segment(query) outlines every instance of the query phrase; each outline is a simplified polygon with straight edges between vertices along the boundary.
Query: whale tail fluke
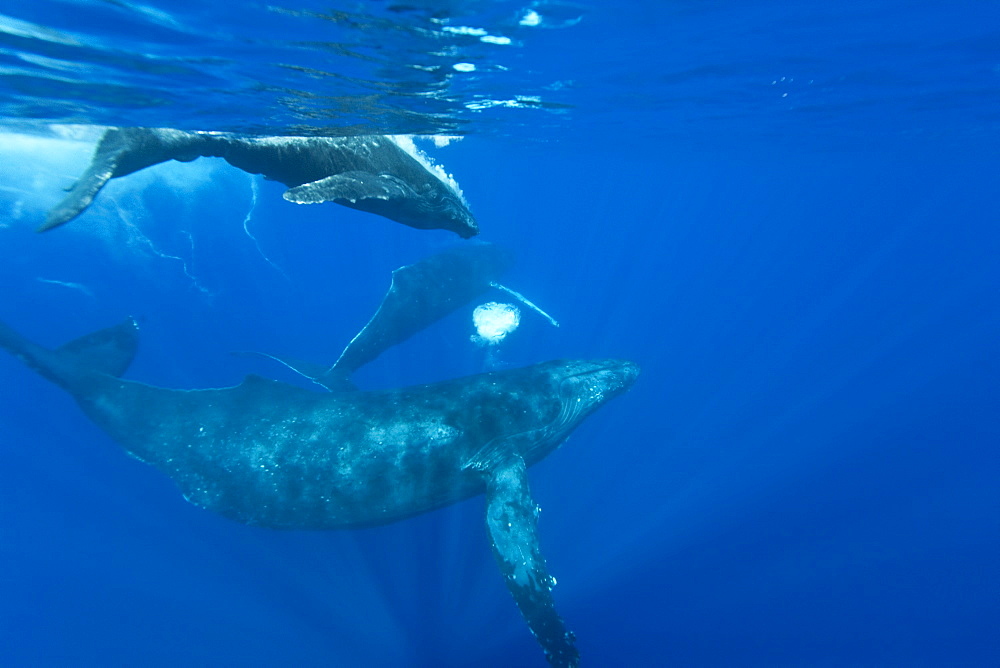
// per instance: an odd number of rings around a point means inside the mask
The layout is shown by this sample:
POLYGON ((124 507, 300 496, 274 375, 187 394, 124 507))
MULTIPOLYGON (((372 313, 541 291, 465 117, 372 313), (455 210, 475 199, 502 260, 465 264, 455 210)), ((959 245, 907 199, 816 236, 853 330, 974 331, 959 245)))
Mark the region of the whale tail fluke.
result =
POLYGON ((90 333, 55 349, 44 348, 30 341, 4 323, 0 322, 0 346, 6 349, 45 378, 71 391, 76 387, 80 380, 100 374, 118 377, 125 372, 134 358, 138 343, 138 326, 134 318, 128 318, 117 325, 90 333))
POLYGON ((67 223, 77 217, 91 204, 98 193, 110 179, 126 175, 150 166, 171 160, 189 161, 199 156, 199 147, 207 140, 199 135, 176 130, 157 130, 146 128, 109 128, 99 141, 89 167, 68 191, 62 201, 48 213, 46 221, 35 230, 44 232, 67 223))

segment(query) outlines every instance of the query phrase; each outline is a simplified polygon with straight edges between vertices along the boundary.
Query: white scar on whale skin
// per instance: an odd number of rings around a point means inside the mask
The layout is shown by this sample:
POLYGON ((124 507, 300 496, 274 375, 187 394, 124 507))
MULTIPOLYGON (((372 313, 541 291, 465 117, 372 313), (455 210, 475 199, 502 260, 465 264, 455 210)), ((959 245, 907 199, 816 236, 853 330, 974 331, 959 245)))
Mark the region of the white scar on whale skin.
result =
POLYGON ((549 321, 549 323, 555 327, 560 327, 559 323, 536 305, 521 294, 505 286, 495 282, 491 282, 490 285, 495 288, 504 291, 522 302, 526 306, 535 311, 540 315, 549 321))
POLYGON ((262 249, 258 240, 250 231, 248 225, 255 210, 258 202, 259 187, 258 182, 254 175, 250 175, 251 197, 251 202, 250 207, 243 220, 243 229, 245 233, 253 242, 260 256, 273 268, 284 277, 287 281, 291 282, 290 278, 285 271, 268 257, 262 249))
POLYGON ((82 284, 78 283, 45 278, 41 277, 36 277, 36 281, 43 283, 61 286, 79 291, 91 298, 95 298, 96 297, 92 290, 82 284))

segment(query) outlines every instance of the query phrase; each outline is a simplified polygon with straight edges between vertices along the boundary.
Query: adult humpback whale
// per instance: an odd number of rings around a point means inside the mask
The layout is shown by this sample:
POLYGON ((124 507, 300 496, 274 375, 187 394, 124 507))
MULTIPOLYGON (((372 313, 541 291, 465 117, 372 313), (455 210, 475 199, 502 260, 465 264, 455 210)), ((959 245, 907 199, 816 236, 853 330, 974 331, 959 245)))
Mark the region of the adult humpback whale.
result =
POLYGON ((284 198, 295 203, 318 203, 330 201, 356 209, 380 215, 415 228, 450 230, 464 238, 477 235, 478 227, 461 194, 448 176, 406 151, 393 137, 376 135, 333 138, 289 137, 247 137, 218 133, 142 128, 109 128, 100 139, 89 167, 70 189, 66 197, 50 212, 38 231, 45 231, 69 222, 84 211, 107 181, 169 160, 190 161, 202 156, 220 157, 241 170, 289 185, 284 198))
MULTIPOLYGON (((396 521, 485 492, 486 524, 493 552, 510 592, 552 666, 574 666, 579 663, 573 637, 556 611, 536 531, 537 510, 529 491, 526 469, 559 446, 587 415, 631 386, 639 371, 633 363, 617 360, 556 360, 518 369, 492 372, 431 384, 384 390, 316 392, 250 375, 238 387, 178 391, 121 379, 137 349, 137 327, 132 319, 51 350, 39 347, 0 322, 0 344, 73 396, 86 414, 135 456, 169 475, 190 502, 250 525, 292 529, 330 529, 364 527, 396 521)), ((506 266, 507 258, 490 245, 473 245, 397 270, 381 308, 328 373, 315 375, 327 387, 344 387, 331 379, 350 372, 488 287, 506 266), (425 310, 407 310, 417 300, 425 310)))

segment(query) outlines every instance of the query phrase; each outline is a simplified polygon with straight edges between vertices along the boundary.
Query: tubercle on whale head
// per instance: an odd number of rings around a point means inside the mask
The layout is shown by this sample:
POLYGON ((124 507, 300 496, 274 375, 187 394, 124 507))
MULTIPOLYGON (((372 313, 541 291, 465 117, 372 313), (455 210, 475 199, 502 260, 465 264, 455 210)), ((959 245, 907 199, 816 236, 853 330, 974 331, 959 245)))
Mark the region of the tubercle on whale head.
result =
POLYGON ((544 437, 535 439, 528 454, 528 460, 533 463, 543 458, 562 443, 583 420, 605 403, 629 390, 636 380, 640 372, 639 366, 633 362, 616 359, 595 360, 555 360, 539 365, 539 370, 547 376, 552 388, 551 401, 556 403, 552 419, 538 434, 544 433, 544 437))
POLYGON ((458 235, 464 239, 468 239, 478 235, 480 231, 476 222, 470 215, 463 226, 459 230, 454 230, 458 235))
POLYGON ((616 359, 603 359, 599 360, 565 360, 554 362, 559 365, 562 376, 559 381, 560 395, 564 402, 578 405, 580 409, 588 413, 609 400, 625 392, 632 387, 640 372, 639 365, 629 361, 616 359))
POLYGON ((479 228, 475 218, 462 200, 443 185, 435 184, 429 190, 413 200, 411 210, 407 212, 410 221, 400 221, 417 228, 430 229, 443 229, 454 232, 465 240, 479 234, 479 228))

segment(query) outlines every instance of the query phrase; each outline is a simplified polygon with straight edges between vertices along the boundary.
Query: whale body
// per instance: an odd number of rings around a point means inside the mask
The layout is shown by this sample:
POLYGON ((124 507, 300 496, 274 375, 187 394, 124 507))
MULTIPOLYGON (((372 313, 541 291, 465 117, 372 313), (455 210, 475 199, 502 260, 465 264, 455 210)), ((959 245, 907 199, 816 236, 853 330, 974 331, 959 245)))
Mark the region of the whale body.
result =
MULTIPOLYGON (((137 351, 139 329, 132 318, 117 325, 88 335, 55 349, 43 349, 0 322, 0 345, 70 393, 87 416, 132 454, 170 476, 190 502, 245 524, 282 529, 347 529, 393 522, 484 493, 486 498, 486 525, 491 547, 509 590, 552 666, 576 666, 579 660, 573 637, 556 611, 536 529, 537 509, 528 488, 527 468, 557 448, 588 415, 632 386, 639 372, 637 365, 623 360, 559 360, 410 387, 359 391, 337 383, 321 383, 336 390, 319 392, 252 375, 233 388, 184 390, 164 388, 121 378, 137 351)), ((431 316, 408 311, 409 298, 423 291, 428 312, 438 317, 462 302, 444 298, 453 291, 469 299, 506 267, 504 259, 491 245, 443 254, 395 272, 392 287, 377 314, 345 352, 347 358, 366 361, 430 323, 431 316), (392 335, 375 336, 378 328, 393 328, 392 335)))
POLYGON ((71 221, 85 210, 108 181, 169 160, 187 162, 202 156, 223 158, 232 165, 251 174, 259 174, 289 186, 283 198, 301 204, 332 202, 379 215, 418 229, 446 229, 466 238, 478 234, 478 226, 456 185, 447 177, 403 148, 395 138, 381 135, 338 137, 254 137, 208 132, 187 132, 173 129, 131 128, 110 128, 101 136, 89 167, 70 189, 65 198, 51 210, 38 231, 46 231, 71 221))

